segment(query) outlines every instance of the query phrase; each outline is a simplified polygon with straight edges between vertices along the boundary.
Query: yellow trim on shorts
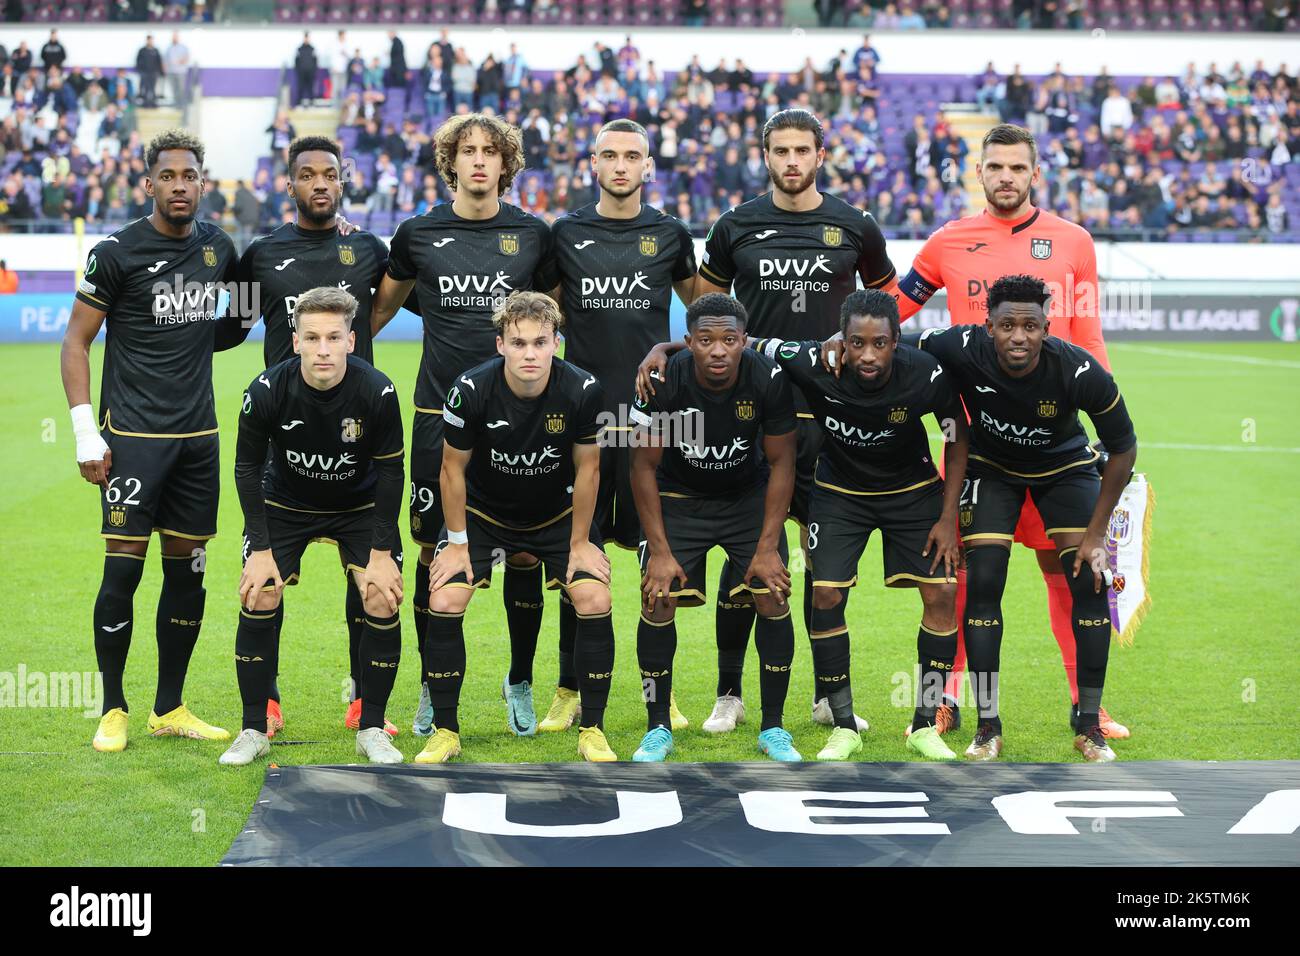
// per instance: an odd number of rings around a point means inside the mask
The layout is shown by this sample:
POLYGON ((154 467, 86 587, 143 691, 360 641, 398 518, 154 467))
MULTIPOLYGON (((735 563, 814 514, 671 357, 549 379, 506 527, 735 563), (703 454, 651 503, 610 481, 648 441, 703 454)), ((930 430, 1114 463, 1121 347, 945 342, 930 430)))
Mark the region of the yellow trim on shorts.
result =
POLYGON ((607 584, 595 578, 582 578, 574 580, 570 583, 566 583, 558 578, 551 578, 546 583, 545 587, 549 590, 559 590, 563 593, 578 585, 587 583, 598 584, 608 588, 607 584))
POLYGON ((160 556, 165 560, 169 559, 180 560, 192 560, 194 555, 174 555, 165 553, 160 556))
POLYGON ((353 564, 349 563, 344 565, 346 571, 364 574, 366 568, 353 564))
POLYGON ((810 413, 796 413, 796 418, 799 419, 815 420, 815 416, 810 413))
POLYGON ((106 427, 112 434, 124 437, 134 437, 154 439, 181 439, 218 434, 218 428, 214 427, 210 429, 187 433, 141 433, 120 431, 111 426, 111 410, 106 409, 101 429, 106 427))
POLYGON ((129 541, 143 541, 147 542, 151 540, 152 534, 144 536, 131 536, 112 534, 100 532, 101 537, 105 539, 129 541))
POLYGON ((955 627, 948 631, 944 632, 938 632, 928 628, 922 623, 920 629, 931 635, 941 637, 950 637, 955 636, 958 632, 958 628, 955 627))
POLYGON ((1072 469, 1095 464, 1101 458, 1100 454, 1094 451, 1092 458, 1082 461, 1076 462, 1047 471, 1039 473, 1022 473, 1013 471, 1004 467, 989 459, 973 454, 969 455, 970 460, 979 461, 991 466, 1008 475, 1023 478, 1039 478, 1054 475, 1072 469))
POLYGON ((398 457, 404 454, 404 447, 393 453, 382 455, 373 455, 371 460, 383 460, 398 457))
POLYGON ((198 535, 184 533, 155 526, 153 530, 160 534, 164 534, 184 539, 198 541, 206 541, 216 537, 217 533, 198 535))
POLYGON ((659 496, 664 497, 680 499, 692 499, 697 496, 693 496, 674 492, 659 491, 659 496))
POLYGON ((997 540, 1014 541, 1014 534, 992 533, 976 533, 978 534, 965 535, 960 538, 963 543, 972 540, 997 540))
POLYGON ((414 406, 414 409, 417 413, 442 415, 444 410, 438 409, 429 409, 418 406, 414 406))
POLYGON ((1060 528, 1051 528, 1045 529, 1045 534, 1050 535, 1061 533, 1083 533, 1087 531, 1087 527, 1062 527, 1060 528))
POLYGON ((302 509, 281 504, 268 499, 264 501, 266 505, 298 513, 325 515, 342 514, 353 513, 375 507, 373 502, 355 508, 338 511, 322 511, 302 509))
POLYGON ((129 552, 116 552, 106 551, 105 553, 106 557, 126 557, 141 561, 146 561, 147 555, 139 555, 129 552))
MULTIPOLYGON (((484 577, 479 577, 473 585, 465 582, 448 582, 441 586, 439 590, 443 588, 463 588, 471 590, 485 589, 490 587, 490 581, 484 577)), ((436 612, 429 611, 432 614, 436 612)))
POLYGON ((858 581, 858 577, 856 573, 850 581, 837 581, 813 580, 813 587, 854 588, 858 581))
POLYGON ((474 508, 467 505, 465 510, 474 514, 493 525, 503 528, 509 531, 522 532, 529 532, 539 530, 547 527, 570 515, 573 510, 571 506, 555 517, 537 525, 526 527, 515 527, 507 525, 474 508))
POLYGON ((604 426, 602 430, 609 431, 630 432, 634 430, 631 426, 604 426))
POLYGON ((814 479, 814 485, 854 496, 878 496, 899 494, 921 488, 940 481, 939 475, 935 475, 931 478, 921 482, 905 487, 888 491, 882 491, 874 492, 853 490, 814 479))
POLYGON ((542 564, 542 560, 540 558, 536 560, 531 564, 525 565, 514 565, 509 563, 508 557, 506 561, 506 566, 518 570, 532 570, 538 567, 542 564))
POLYGON ((697 599, 702 602, 707 601, 707 595, 702 591, 698 589, 682 589, 668 592, 667 595, 656 595, 656 600, 666 597, 669 598, 684 598, 697 599))
POLYGON ((1077 551, 1079 546, 1070 546, 1058 552, 1058 557, 1062 558, 1067 554, 1073 551, 1077 551))
POLYGON ((848 633, 848 626, 844 625, 838 629, 827 633, 809 633, 810 640, 816 640, 830 638, 842 635, 848 633))
POLYGON ((905 573, 899 573, 886 577, 884 582, 886 586, 891 586, 895 581, 906 580, 922 583, 956 583, 956 577, 923 577, 904 572, 905 573))
MULTIPOLYGON (((412 536, 411 541, 422 548, 428 548, 437 549, 438 544, 434 542, 427 542, 412 536)), ((432 561, 428 565, 425 566, 431 566, 432 561)))

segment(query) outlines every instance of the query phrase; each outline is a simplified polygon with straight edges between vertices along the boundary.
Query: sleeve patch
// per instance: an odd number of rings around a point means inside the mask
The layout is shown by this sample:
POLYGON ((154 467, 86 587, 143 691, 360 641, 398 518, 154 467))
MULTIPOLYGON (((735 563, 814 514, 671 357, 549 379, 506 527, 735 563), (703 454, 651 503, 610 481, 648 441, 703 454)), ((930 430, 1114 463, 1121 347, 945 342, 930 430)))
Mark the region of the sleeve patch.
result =
POLYGON ((465 428, 465 421, 444 407, 443 414, 443 419, 444 423, 460 428, 465 428))

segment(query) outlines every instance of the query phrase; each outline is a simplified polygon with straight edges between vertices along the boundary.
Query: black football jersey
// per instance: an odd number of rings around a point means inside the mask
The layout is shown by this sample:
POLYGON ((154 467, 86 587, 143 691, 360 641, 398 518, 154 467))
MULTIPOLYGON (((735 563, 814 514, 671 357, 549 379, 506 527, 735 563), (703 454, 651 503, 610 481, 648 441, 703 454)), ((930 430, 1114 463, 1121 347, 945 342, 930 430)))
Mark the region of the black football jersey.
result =
POLYGON ((223 297, 219 284, 234 283, 238 258, 232 241, 218 226, 195 220, 189 236, 181 240, 161 235, 146 217, 133 221, 97 244, 89 255, 76 295, 81 302, 107 313, 100 404, 101 422, 116 433, 149 437, 174 437, 216 432, 217 426, 212 387, 212 356, 216 326, 223 297))
POLYGON ((631 422, 660 434, 666 440, 657 474, 660 491, 693 497, 741 494, 765 482, 770 470, 761 448, 763 435, 779 436, 794 431, 796 420, 789 378, 773 361, 749 348, 742 351, 737 382, 727 391, 715 391, 702 386, 696 378, 693 355, 687 348, 669 358, 662 379, 647 402, 637 398, 630 415, 631 422))
POLYGON ((932 413, 940 424, 947 418, 955 420, 964 413, 951 380, 935 357, 903 344, 895 352, 889 379, 877 389, 867 389, 847 367, 839 379, 821 366, 819 340, 789 341, 770 339, 753 342, 754 348, 780 364, 803 394, 826 436, 819 455, 816 476, 817 481, 846 491, 880 493, 906 490, 933 481, 937 475, 922 417, 932 413))
POLYGON ((487 220, 466 220, 456 215, 450 203, 435 206, 425 214, 408 219, 399 226, 390 246, 388 274, 399 281, 414 279, 424 326, 424 347, 415 392, 417 408, 438 411, 459 374, 495 356, 495 332, 490 321, 494 310, 511 292, 520 289, 550 290, 534 280, 548 272, 553 242, 548 226, 539 218, 503 201, 496 216, 487 220))
POLYGON ((266 464, 262 485, 265 499, 270 506, 310 512, 342 512, 370 506, 374 499, 376 476, 373 460, 401 458, 404 452, 400 404, 391 379, 352 353, 341 383, 326 391, 315 390, 303 379, 300 357, 296 355, 258 375, 245 392, 239 423, 236 467, 266 464))
POLYGON ((292 315, 298 296, 311 289, 324 286, 336 286, 352 294, 359 302, 352 328, 355 334, 355 355, 373 364, 373 351, 369 319, 373 294, 386 270, 388 250, 382 241, 370 233, 357 231, 343 238, 334 227, 328 230, 306 230, 293 223, 287 223, 251 243, 239 261, 239 281, 258 284, 261 313, 265 326, 263 349, 265 364, 269 368, 293 356, 292 334, 294 330, 292 315))
POLYGON ((556 220, 552 226, 555 254, 552 267, 539 287, 561 285, 566 359, 594 373, 602 383, 608 412, 630 403, 634 395, 636 367, 653 346, 670 338, 669 312, 675 283, 692 277, 696 270, 694 247, 689 231, 680 220, 645 204, 634 219, 609 219, 598 214, 594 202, 556 220))
POLYGON ((796 213, 777 208, 770 192, 728 210, 714 223, 706 239, 699 273, 718 286, 729 287, 748 312, 747 333, 752 337, 777 337, 785 340, 826 339, 838 332, 840 308, 845 298, 857 287, 858 276, 867 288, 886 287, 897 275, 886 253, 886 241, 872 216, 827 193, 816 209, 796 213))
POLYGON ((1045 337, 1037 366, 1026 377, 1009 377, 999 366, 992 337, 980 326, 966 325, 921 333, 920 346, 939 360, 956 384, 971 418, 971 460, 985 463, 1022 478, 1048 477, 1068 468, 1092 464, 1098 459, 1078 418, 1078 411, 1087 412, 1107 450, 1119 453, 1133 448, 1137 441, 1122 396, 1110 373, 1087 351, 1053 336, 1045 337))
POLYGON ((574 473, 573 445, 595 443, 603 404, 602 387, 594 375, 562 359, 554 359, 546 390, 533 400, 517 397, 509 388, 504 375, 504 359, 499 356, 460 374, 446 396, 443 412, 445 441, 452 447, 473 453, 466 471, 467 505, 482 517, 509 528, 526 529, 551 522, 571 508, 574 473))

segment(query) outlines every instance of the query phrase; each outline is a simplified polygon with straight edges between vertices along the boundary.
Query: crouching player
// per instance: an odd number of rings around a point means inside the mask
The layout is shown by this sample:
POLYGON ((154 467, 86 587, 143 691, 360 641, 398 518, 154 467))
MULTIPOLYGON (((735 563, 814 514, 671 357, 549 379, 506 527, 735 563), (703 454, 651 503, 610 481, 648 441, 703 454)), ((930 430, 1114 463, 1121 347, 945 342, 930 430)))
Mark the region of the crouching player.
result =
POLYGON ((1111 761, 1116 757, 1098 725, 1112 629, 1102 573, 1107 568, 1104 544, 1108 522, 1136 460, 1137 438, 1121 395, 1110 373, 1089 352, 1050 335, 1046 314, 1051 294, 1042 280, 1028 275, 1008 275, 996 280, 989 290, 985 328, 962 326, 921 334, 920 343, 952 376, 971 415, 971 459, 959 506, 961 536, 966 555, 967 600, 962 623, 979 718, 978 728, 966 755, 975 760, 996 760, 1003 748, 998 706, 999 654, 1004 621, 1001 604, 1013 534, 1027 490, 1043 519, 1047 535, 1052 539, 1072 595, 1072 622, 1078 662, 1079 718, 1074 745, 1087 761, 1111 761), (1099 479, 1095 465, 1100 457, 1079 422, 1078 411, 1086 411, 1110 456, 1099 479))
POLYGON ((423 651, 424 679, 429 688, 435 730, 416 763, 442 763, 461 752, 457 709, 466 666, 463 618, 474 589, 489 586, 493 566, 515 557, 522 563, 543 562, 549 588, 564 587, 576 613, 575 663, 581 707, 578 750, 587 761, 616 761, 601 728, 613 671, 614 644, 609 585, 609 563, 592 523, 599 481, 598 417, 603 406, 602 389, 594 376, 555 357, 563 317, 553 299, 537 292, 514 291, 493 314, 499 356, 464 372, 449 391, 443 406, 444 444, 440 483, 447 534, 430 567, 429 622, 423 651))
POLYGON ((337 287, 311 289, 299 297, 294 313, 294 356, 260 374, 245 393, 239 423, 235 477, 245 523, 244 566, 239 586, 241 608, 236 638, 236 669, 243 710, 243 729, 219 762, 241 766, 268 754, 267 703, 274 677, 271 662, 278 659, 277 611, 284 585, 297 583, 302 554, 313 539, 336 541, 362 598, 366 621, 359 649, 362 705, 356 751, 376 763, 401 763, 403 758, 384 730, 384 711, 396 677, 401 647, 398 609, 402 599, 401 545, 397 525, 404 489, 402 424, 393 382, 367 362, 353 355, 356 299, 337 287))
POLYGON ((752 345, 778 363, 802 391, 826 436, 816 465, 808 528, 808 551, 813 577, 812 646, 818 697, 828 695, 835 726, 818 759, 843 760, 862 748, 860 734, 855 725, 849 676, 850 647, 845 612, 849 590, 857 584, 858 565, 871 533, 878 528, 883 535, 885 586, 917 588, 924 608, 917 639, 920 676, 908 748, 928 759, 956 760, 935 727, 936 712, 956 651, 957 507, 969 449, 966 420, 952 380, 935 358, 899 342, 899 312, 894 296, 879 290, 857 290, 842 303, 843 373, 839 376, 823 367, 819 341, 756 340, 752 345), (936 473, 922 417, 933 414, 944 435, 944 479, 936 473))
POLYGON ((746 347, 746 311, 733 297, 711 292, 694 301, 687 310, 686 350, 670 359, 652 396, 637 400, 630 417, 634 425, 631 483, 645 539, 641 544, 643 606, 638 630, 637 649, 648 713, 648 729, 633 761, 662 762, 673 749, 670 718, 672 668, 677 640, 674 619, 676 606, 700 606, 705 600, 706 555, 712 546, 721 546, 734 566, 746 570, 729 598, 751 595, 757 612, 756 642, 761 668, 762 727, 758 736, 758 749, 779 762, 802 760, 782 724, 794 647, 794 635, 787 598, 791 587, 784 524, 794 486, 796 423, 791 390, 779 366, 746 347))

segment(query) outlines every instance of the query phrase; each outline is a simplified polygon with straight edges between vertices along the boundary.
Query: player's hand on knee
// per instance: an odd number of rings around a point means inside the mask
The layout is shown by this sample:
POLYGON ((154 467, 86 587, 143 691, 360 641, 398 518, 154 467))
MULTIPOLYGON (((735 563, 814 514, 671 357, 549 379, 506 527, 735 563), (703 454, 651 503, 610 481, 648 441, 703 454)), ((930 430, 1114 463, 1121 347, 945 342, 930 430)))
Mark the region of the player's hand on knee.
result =
POLYGON ((941 562, 945 566, 945 577, 953 577, 960 560, 959 542, 955 522, 946 518, 941 518, 930 530, 922 555, 927 556, 933 555, 930 571, 931 576, 935 574, 941 562))
POLYGON ((438 552, 430 567, 430 594, 438 590, 459 573, 464 572, 468 585, 473 586, 474 580, 472 564, 467 544, 455 544, 449 543, 438 552))
POLYGON ((607 586, 610 580, 610 561, 604 551, 587 539, 577 543, 571 543, 569 560, 565 580, 565 584, 571 584, 574 576, 578 571, 585 571, 607 586))
POLYGON ((673 600, 670 596, 678 581, 684 588, 686 580, 685 572, 673 556, 669 554, 651 554, 647 562, 647 568, 642 581, 643 602, 648 610, 654 608, 656 599, 673 600))
POLYGON ((838 332, 831 338, 822 343, 820 359, 823 366, 826 370, 832 373, 838 378, 843 364, 844 352, 843 334, 838 332))
POLYGON ((791 587, 791 581, 789 572, 776 549, 758 549, 744 575, 745 582, 758 578, 780 604, 784 604, 791 587))
POLYGON ((1101 535, 1089 531, 1085 534, 1077 550, 1073 568, 1073 576, 1077 577, 1086 564, 1092 571, 1094 578, 1094 593, 1100 593, 1104 582, 1103 573, 1108 567, 1108 560, 1101 535))
POLYGON ((388 616, 396 613, 402 601, 403 595, 403 584, 401 572, 398 568, 389 551, 372 550, 367 566, 362 576, 364 584, 363 591, 363 600, 371 600, 372 591, 387 609, 388 616))
POLYGON ((658 343, 650 351, 638 366, 636 380, 636 392, 643 401, 648 401, 649 397, 655 394, 654 381, 662 382, 666 366, 667 354, 658 343))
POLYGON ((272 580, 277 600, 285 585, 270 549, 252 552, 244 566, 239 583, 239 593, 241 606, 250 611, 254 610, 259 595, 267 580, 272 580))
MULTIPOLYGON (((96 484, 107 487, 108 475, 111 470, 111 450, 100 437, 99 444, 103 450, 96 456, 83 461, 81 454, 81 448, 78 449, 78 466, 83 479, 90 483, 96 484)), ((91 452, 96 450, 91 448, 91 452)))

